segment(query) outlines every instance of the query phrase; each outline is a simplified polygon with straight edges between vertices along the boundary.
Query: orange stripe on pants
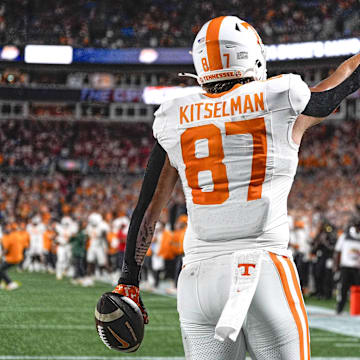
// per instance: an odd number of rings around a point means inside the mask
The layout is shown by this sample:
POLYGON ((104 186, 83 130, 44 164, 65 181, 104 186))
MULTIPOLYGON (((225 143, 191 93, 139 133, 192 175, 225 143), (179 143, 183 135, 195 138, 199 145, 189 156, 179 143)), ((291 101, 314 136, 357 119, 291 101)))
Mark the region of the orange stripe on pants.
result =
POLYGON ((308 321, 304 303, 300 288, 294 267, 293 263, 291 262, 289 258, 285 259, 290 269, 292 278, 300 304, 302 313, 306 323, 307 346, 308 354, 307 359, 310 360, 310 347, 309 328, 308 321))
POLYGON ((300 318, 295 306, 295 302, 292 296, 289 285, 288 280, 286 276, 285 270, 283 266, 275 254, 269 253, 270 256, 276 267, 280 277, 285 294, 286 298, 292 314, 295 321, 299 336, 300 350, 300 360, 305 360, 304 355, 304 349, 303 330, 300 318))
POLYGON ((226 16, 221 16, 223 17, 218 17, 210 21, 207 29, 206 36, 206 41, 207 53, 209 64, 210 71, 221 69, 223 68, 220 49, 219 44, 219 36, 220 28, 221 24, 225 17, 226 16))

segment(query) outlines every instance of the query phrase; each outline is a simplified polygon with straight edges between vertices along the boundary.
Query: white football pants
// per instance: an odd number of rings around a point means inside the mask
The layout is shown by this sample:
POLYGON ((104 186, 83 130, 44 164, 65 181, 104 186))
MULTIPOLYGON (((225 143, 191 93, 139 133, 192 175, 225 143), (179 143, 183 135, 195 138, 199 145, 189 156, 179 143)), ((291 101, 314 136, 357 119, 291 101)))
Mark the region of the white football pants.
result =
POLYGON ((253 360, 310 360, 310 342, 307 316, 299 284, 297 271, 292 259, 270 253, 263 255, 259 282, 236 343, 227 338, 223 343, 214 338, 215 328, 228 297, 231 283, 231 273, 232 259, 231 255, 220 256, 215 258, 186 265, 180 273, 178 285, 178 305, 185 356, 187 360, 244 360, 247 351, 253 360))
POLYGON ((90 245, 90 246, 87 251, 86 259, 88 263, 97 263, 98 266, 105 266, 107 262, 106 255, 106 249, 102 246, 94 245, 90 245))
POLYGON ((70 265, 71 259, 71 248, 70 244, 59 244, 57 248, 57 255, 56 270, 56 274, 57 278, 62 278, 63 275, 70 265))

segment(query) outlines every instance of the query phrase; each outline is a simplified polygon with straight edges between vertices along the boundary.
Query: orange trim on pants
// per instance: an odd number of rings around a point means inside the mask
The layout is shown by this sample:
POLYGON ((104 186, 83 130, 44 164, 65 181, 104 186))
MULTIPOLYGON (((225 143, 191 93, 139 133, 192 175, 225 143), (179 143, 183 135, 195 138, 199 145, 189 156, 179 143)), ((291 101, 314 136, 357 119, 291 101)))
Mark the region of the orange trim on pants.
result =
POLYGON ((290 269, 291 274, 294 285, 306 324, 307 328, 308 329, 303 329, 301 322, 300 317, 295 305, 295 301, 291 293, 289 283, 284 267, 276 255, 270 252, 269 254, 278 271, 285 294, 286 298, 295 322, 298 332, 299 336, 300 352, 300 360, 305 360, 304 347, 304 330, 306 331, 308 341, 307 342, 308 355, 306 359, 310 359, 309 336, 307 318, 303 301, 298 283, 295 272, 291 262, 287 257, 283 257, 287 263, 290 269))
POLYGON ((286 261, 290 269, 291 274, 294 286, 299 300, 302 313, 305 320, 306 325, 307 329, 306 328, 307 336, 308 359, 310 359, 310 345, 309 328, 307 315, 301 291, 294 267, 294 265, 290 260, 289 258, 285 258, 286 261))

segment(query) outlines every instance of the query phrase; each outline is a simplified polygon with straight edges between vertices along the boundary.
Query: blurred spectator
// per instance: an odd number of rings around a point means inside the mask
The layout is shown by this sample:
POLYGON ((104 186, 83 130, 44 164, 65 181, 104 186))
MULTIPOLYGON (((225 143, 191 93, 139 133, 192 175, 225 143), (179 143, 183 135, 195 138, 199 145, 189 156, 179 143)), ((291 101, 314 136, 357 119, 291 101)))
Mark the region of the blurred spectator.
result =
POLYGON ((347 37, 358 37, 360 32, 359 23, 359 11, 357 0, 298 1, 255 0, 244 5, 240 0, 221 2, 214 0, 203 2, 168 0, 138 0, 135 7, 132 2, 104 0, 97 1, 87 0, 72 1, 68 0, 54 1, 3 0, 0 6, 0 45, 8 44, 20 46, 27 44, 48 44, 71 45, 75 47, 123 48, 128 47, 190 47, 196 33, 202 24, 213 17, 233 14, 248 22, 258 30, 265 43, 277 43, 335 39, 347 37))
POLYGON ((324 220, 317 235, 314 240, 312 252, 316 256, 316 260, 313 265, 313 272, 315 284, 315 290, 313 294, 322 299, 328 299, 332 298, 334 285, 333 280, 333 258, 334 250, 337 239, 337 229, 332 224, 325 220, 324 220))
POLYGON ((345 232, 341 235, 336 243, 335 250, 336 250, 335 259, 335 271, 340 271, 340 277, 338 285, 338 291, 336 311, 339 315, 342 312, 348 299, 348 295, 351 285, 360 285, 360 218, 355 218, 349 225, 345 232))
POLYGON ((2 145, 0 149, 0 168, 9 170, 36 171, 48 172, 57 165, 58 160, 64 159, 81 160, 84 168, 89 172, 118 172, 122 169, 128 173, 141 173, 145 165, 153 143, 151 125, 143 123, 127 124, 117 124, 113 125, 94 122, 80 123, 61 121, 13 121, 0 122, 0 141, 2 145))
POLYGON ((308 227, 306 225, 304 220, 300 218, 295 220, 293 227, 293 235, 290 241, 290 245, 294 250, 294 259, 298 270, 300 282, 303 294, 307 295, 309 291, 308 290, 310 270, 310 260, 311 240, 308 227))

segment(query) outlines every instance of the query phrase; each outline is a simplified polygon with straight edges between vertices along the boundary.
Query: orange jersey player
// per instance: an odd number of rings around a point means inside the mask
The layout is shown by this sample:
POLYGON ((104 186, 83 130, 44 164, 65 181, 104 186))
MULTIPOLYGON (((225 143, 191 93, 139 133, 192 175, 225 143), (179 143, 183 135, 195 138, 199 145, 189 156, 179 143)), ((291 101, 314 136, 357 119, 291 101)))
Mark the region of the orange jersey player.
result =
POLYGON ((122 274, 114 292, 133 298, 143 312, 144 321, 148 323, 148 315, 140 298, 138 288, 140 271, 162 208, 166 205, 177 181, 180 177, 186 199, 188 223, 184 241, 184 265, 178 281, 178 308, 186 360, 192 360, 244 360, 247 352, 256 360, 264 359, 301 360, 310 359, 309 331, 307 317, 296 270, 288 245, 289 231, 287 212, 287 200, 297 168, 299 146, 304 132, 333 112, 345 97, 360 87, 360 55, 356 55, 345 62, 328 78, 311 90, 299 75, 285 74, 266 80, 266 58, 265 49, 258 34, 249 24, 234 16, 223 16, 208 21, 197 34, 193 45, 192 54, 197 75, 190 75, 197 79, 205 92, 190 95, 163 103, 155 114, 153 129, 156 143, 149 160, 138 202, 131 219, 122 274))
POLYGON ((19 264, 23 261, 24 255, 24 250, 29 246, 28 242, 24 241, 22 236, 16 231, 10 231, 9 226, 6 226, 3 237, 1 242, 3 251, 5 256, 5 261, 1 263, 0 268, 0 281, 3 280, 5 281, 7 290, 13 290, 19 287, 18 283, 12 281, 8 276, 7 271, 10 267, 14 265, 19 264))

